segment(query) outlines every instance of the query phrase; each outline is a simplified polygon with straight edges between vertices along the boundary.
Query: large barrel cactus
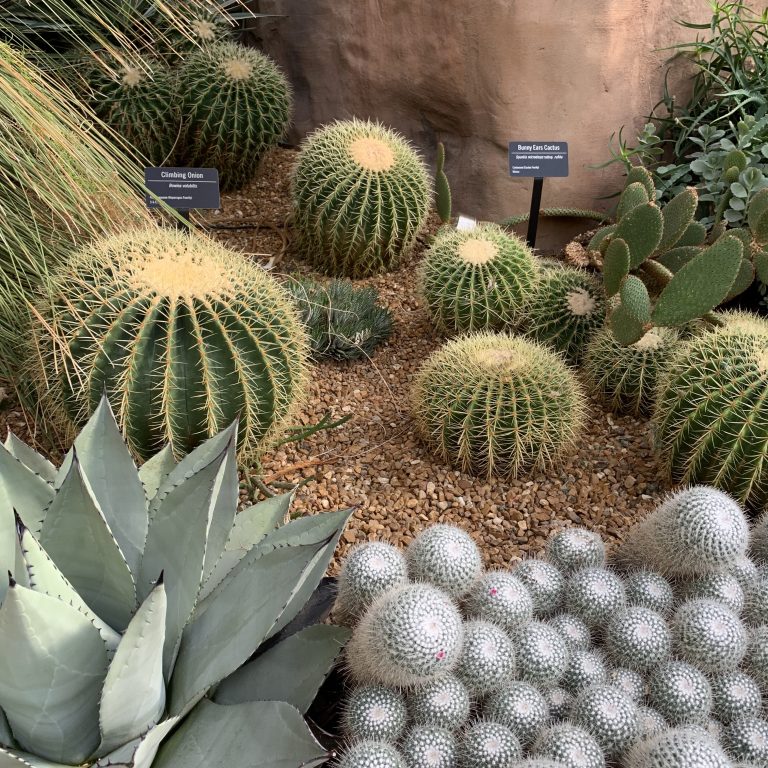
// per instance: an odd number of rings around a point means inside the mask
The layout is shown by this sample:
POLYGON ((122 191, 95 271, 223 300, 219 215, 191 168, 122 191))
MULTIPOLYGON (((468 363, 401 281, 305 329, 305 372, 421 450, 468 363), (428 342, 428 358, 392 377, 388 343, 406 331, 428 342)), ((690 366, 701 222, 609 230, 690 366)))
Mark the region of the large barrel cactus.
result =
POLYGON ((482 333, 451 341, 432 355, 418 374, 412 397, 413 414, 420 432, 442 459, 468 472, 489 476, 514 477, 522 470, 544 468, 571 446, 579 432, 584 410, 582 391, 574 376, 558 356, 541 346, 521 338, 491 333, 482 333))
POLYGON ((334 123, 317 131, 305 141, 293 177, 293 195, 298 250, 319 269, 334 276, 363 277, 393 269, 403 254, 411 248, 425 223, 430 203, 431 181, 423 162, 404 138, 380 125, 370 122, 353 120, 334 123))
POLYGON ((501 330, 515 325, 519 320, 522 307, 528 302, 535 285, 538 270, 531 250, 520 238, 505 232, 496 224, 482 223, 471 230, 457 230, 446 226, 439 232, 422 265, 420 279, 422 292, 432 319, 441 330, 452 332, 492 330, 501 330))
POLYGON ((349 635, 347 630, 325 624, 281 635, 320 582, 350 511, 341 511, 298 520, 278 528, 289 510, 290 494, 237 512, 238 486, 234 424, 176 464, 167 449, 137 471, 104 398, 59 470, 16 438, 0 449, 0 713, 0 764, 5 768, 112 765, 133 768, 243 765, 257 753, 268 765, 308 764, 324 751, 301 719, 349 635), (270 637, 273 645, 266 655, 246 663, 270 637))
POLYGON ((289 417, 305 382, 307 349, 305 334, 289 297, 273 278, 243 257, 203 237, 155 228, 131 231, 104 239, 75 253, 69 263, 51 277, 50 294, 40 303, 38 322, 33 331, 39 375, 48 385, 47 399, 75 423, 82 422, 95 407, 105 390, 133 451, 145 459, 170 442, 175 453, 180 456, 239 416, 239 444, 244 454, 257 455, 289 417))
POLYGON ((213 167, 219 170, 221 187, 224 191, 240 188, 252 179, 264 153, 282 139, 289 125, 292 101, 289 83, 274 62, 259 51, 233 43, 212 43, 201 48, 187 58, 177 71, 177 86, 184 127, 179 160, 188 166, 213 167))

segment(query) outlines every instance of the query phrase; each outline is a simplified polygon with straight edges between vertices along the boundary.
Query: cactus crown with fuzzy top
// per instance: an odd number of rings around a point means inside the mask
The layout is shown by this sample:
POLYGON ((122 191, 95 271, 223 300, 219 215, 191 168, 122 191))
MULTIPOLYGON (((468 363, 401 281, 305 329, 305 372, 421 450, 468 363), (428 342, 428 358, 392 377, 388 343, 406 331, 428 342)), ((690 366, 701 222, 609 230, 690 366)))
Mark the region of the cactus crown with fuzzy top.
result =
POLYGON ((768 722, 760 717, 752 715, 744 715, 735 719, 724 729, 723 742, 729 754, 738 760, 742 760, 756 766, 768 764, 768 722))
POLYGON ((486 702, 485 715, 492 720, 502 723, 513 731, 523 746, 528 745, 534 738, 538 732, 546 723, 549 717, 549 710, 545 698, 538 689, 527 683, 519 681, 513 681, 489 696, 486 702))
POLYGON ((662 714, 668 722, 674 725, 704 722, 709 715, 712 701, 711 688, 707 678, 698 668, 681 661, 668 661, 655 668, 649 679, 649 703, 662 714))
POLYGON ((729 672, 713 675, 710 679, 712 694, 712 707, 713 715, 721 722, 726 724, 741 716, 759 716, 762 710, 763 700, 760 689, 754 678, 739 669, 729 672))
POLYGON ((469 717, 471 704, 470 695, 464 683, 454 675, 448 674, 420 686, 408 694, 407 701, 409 712, 414 722, 419 725, 427 725, 451 729, 460 728, 469 717))
POLYGON ((649 670, 669 657, 672 646, 671 633, 664 618, 656 612, 645 607, 633 606, 616 614, 608 624, 605 640, 608 653, 615 664, 639 671, 649 670))
POLYGON ((388 742, 373 740, 362 740, 353 743, 343 754, 335 764, 333 768, 407 768, 406 762, 400 751, 394 746, 388 742))
POLYGON ((515 647, 518 677, 535 685, 552 685, 558 683, 563 676, 568 666, 570 653, 567 645, 558 631, 546 623, 534 620, 519 628, 513 635, 515 647))
POLYGON ((602 747, 594 737, 584 728, 568 723, 558 723, 547 728, 540 733, 533 747, 533 753, 538 756, 552 759, 569 768, 605 768, 605 758, 602 747))
POLYGON ((608 669, 602 654, 596 650, 571 650, 568 667, 560 681, 560 685, 571 693, 577 694, 580 690, 594 684, 606 682, 608 678, 608 669))
POLYGON ((566 528, 548 539, 546 551, 547 559, 564 573, 570 573, 581 568, 592 567, 601 567, 605 564, 606 558, 605 546, 599 534, 584 528, 566 528))
POLYGON ((628 604, 632 606, 646 607, 665 615, 671 612, 674 602, 674 596, 672 587, 666 579, 659 574, 649 570, 640 569, 631 571, 625 579, 625 590, 628 604))
POLYGON ((502 571, 489 571, 476 582, 465 598, 466 609, 468 617, 483 619, 494 623, 506 630, 511 630, 531 619, 533 615, 533 600, 529 590, 520 578, 510 573, 502 571))
POLYGON ((381 686, 364 686, 354 690, 345 703, 342 718, 342 730, 348 738, 353 740, 368 739, 396 742, 403 732, 407 721, 407 710, 404 698, 399 693, 381 686))
POLYGON ((614 616, 616 612, 625 606, 626 598, 624 586, 620 577, 607 568, 582 568, 571 575, 566 585, 565 594, 565 605, 568 611, 579 617, 589 626, 602 626, 614 616))
POLYGON ((569 649, 574 650, 587 650, 591 643, 591 635, 590 628, 579 618, 573 614, 565 613, 561 613, 550 618, 546 621, 560 633, 569 649))
POLYGON ((583 690, 576 699, 572 711, 572 717, 576 723, 590 732, 600 745, 609 759, 614 759, 628 748, 639 735, 640 725, 636 704, 625 694, 610 684, 597 684, 583 690))
POLYGON ((462 733, 459 750, 459 761, 462 768, 506 768, 523 755, 519 740, 511 729, 499 723, 484 720, 480 720, 473 723, 462 733))
POLYGON ((516 566, 513 572, 528 588, 532 596, 534 607, 534 614, 540 617, 549 616, 561 607, 564 584, 563 576, 555 566, 542 560, 530 559, 523 561, 516 566))
POLYGON ((464 624, 464 639, 461 657, 455 671, 456 676, 463 681, 469 691, 477 695, 486 693, 499 687, 514 677, 515 669, 515 655, 514 646, 508 635, 500 628, 489 622, 481 620, 469 620, 464 624))
POLYGON ((690 766, 700 766, 708 768, 731 768, 731 763, 722 748, 710 735, 698 728, 683 727, 664 730, 638 742, 627 755, 625 761, 627 768, 664 768, 690 766))
POLYGON ((699 576, 681 585, 680 595, 686 599, 706 599, 719 601, 738 614, 742 611, 744 604, 744 590, 736 576, 727 571, 718 571, 699 576))
POLYGON ((413 726, 406 734, 402 743, 402 749, 410 768, 453 768, 456 759, 457 745, 455 737, 449 730, 430 726, 413 726))

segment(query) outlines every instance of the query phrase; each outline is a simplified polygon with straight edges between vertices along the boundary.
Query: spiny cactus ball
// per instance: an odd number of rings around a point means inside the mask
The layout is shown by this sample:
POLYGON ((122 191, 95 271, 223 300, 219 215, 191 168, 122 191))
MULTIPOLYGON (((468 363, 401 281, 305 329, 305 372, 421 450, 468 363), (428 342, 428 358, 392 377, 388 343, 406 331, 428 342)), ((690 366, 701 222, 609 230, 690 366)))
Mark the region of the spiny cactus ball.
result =
POLYGON ((523 626, 513 633, 518 674, 519 678, 536 685, 548 686, 558 683, 566 671, 569 661, 569 652, 568 647, 559 632, 544 622, 534 620, 523 626))
POLYGON ((570 576, 565 588, 565 606, 567 610, 580 618, 590 627, 599 627, 607 623, 626 603, 625 589, 621 578, 613 572, 605 568, 594 567, 581 569, 570 576))
POLYGON ((704 599, 696 599, 684 602, 677 609, 672 624, 673 643, 676 656, 708 672, 725 672, 736 668, 740 663, 746 650, 748 633, 737 615, 723 603, 704 599))
POLYGON ((610 684, 598 684, 583 690, 575 700, 572 711, 573 720, 592 734, 600 745, 609 759, 614 759, 626 750, 637 738, 640 730, 639 718, 636 705, 626 694, 610 684))
POLYGON ((228 42, 205 45, 187 56, 177 70, 177 88, 181 98, 180 106, 183 117, 184 134, 178 145, 184 148, 181 155, 182 165, 218 168, 221 188, 224 191, 241 188, 253 178, 263 154, 282 139, 289 125, 292 103, 290 85, 282 72, 271 59, 256 49, 228 42))
POLYGON ((674 602, 674 595, 672 587, 668 581, 661 575, 652 571, 642 569, 630 571, 625 580, 625 590, 628 604, 632 606, 645 607, 653 610, 663 615, 668 615, 672 610, 674 602))
POLYGON ((345 750, 334 764, 334 768, 407 768, 406 762, 400 751, 394 746, 388 742, 371 740, 356 741, 345 750))
POLYGON ((638 742, 625 759, 626 768, 731 768, 731 763, 724 751, 712 737, 700 729, 691 727, 681 727, 662 731, 650 738, 638 742))
POLYGON ((713 675, 710 679, 712 694, 712 713, 721 722, 726 724, 741 716, 759 716, 762 710, 763 702, 760 688, 753 678, 741 670, 734 670, 729 672, 713 675))
POLYGON ((551 564, 537 559, 530 559, 520 562, 514 569, 512 574, 519 578, 527 587, 533 599, 534 615, 541 617, 549 616, 560 608, 565 580, 559 570, 551 564))
MULTIPOLYGON (((728 566, 727 571, 736 578, 743 589, 748 588, 759 575, 758 568, 755 562, 746 556, 738 556, 728 566)), ((752 543, 754 543, 754 532, 752 538, 752 543)))
POLYGON ((357 681, 375 683, 405 688, 425 683, 451 671, 459 661, 463 640, 463 623, 459 611, 446 593, 429 584, 410 584, 395 588, 383 594, 371 605, 356 628, 346 650, 350 673, 357 681))
POLYGON ((425 257, 420 274, 421 290, 434 323, 441 331, 452 332, 499 330, 515 326, 519 322, 521 311, 536 283, 538 271, 531 249, 517 236, 507 233, 496 224, 482 223, 470 230, 461 230, 445 227, 440 230, 425 257))
POLYGON ((548 539, 546 550, 546 556, 562 573, 569 574, 582 568, 605 566, 606 556, 605 546, 599 534, 584 528, 566 528, 548 539))
POLYGON ((572 446, 583 421, 583 396, 579 385, 571 371, 550 351, 522 338, 490 333, 481 333, 460 338, 447 343, 430 357, 418 373, 413 391, 412 405, 413 415, 421 435, 436 451, 442 460, 467 472, 484 476, 515 477, 519 472, 546 468, 572 446))
POLYGON ((552 686, 543 689, 542 692, 549 708, 551 718, 556 721, 565 719, 568 715, 571 709, 574 699, 573 695, 560 686, 552 686))
POLYGON ((768 624, 764 624, 749 631, 747 651, 744 658, 743 667, 758 683, 764 696, 768 696, 768 624))
POLYGON ((523 746, 527 746, 535 737, 538 732, 546 723, 549 717, 549 710, 545 698, 538 689, 527 683, 520 681, 513 681, 489 696, 486 702, 484 713, 487 718, 505 725, 513 731, 523 746))
POLYGON ((463 681, 471 693, 481 695, 499 687, 513 678, 515 671, 515 653, 513 644, 508 635, 500 628, 489 622, 478 620, 469 620, 464 625, 464 641, 461 656, 455 671, 456 676, 463 681))
POLYGON ((578 726, 567 723, 558 723, 547 728, 540 733, 531 751, 537 756, 548 758, 556 761, 566 768, 605 768, 605 756, 599 743, 588 731, 578 726))
POLYGON ((522 757, 522 749, 519 740, 512 730, 499 723, 484 720, 480 720, 471 724, 462 734, 459 749, 459 765, 463 768, 510 768, 514 762, 522 757))
POLYGON ((589 627, 580 619, 572 614, 564 613, 558 614, 547 620, 547 623, 558 631, 563 638, 566 644, 572 651, 579 650, 587 650, 591 643, 591 633, 589 627))
POLYGON ((645 681, 643 675, 635 670, 624 667, 611 667, 608 673, 608 681, 626 694, 634 701, 638 703, 642 701, 645 697, 645 681))
POLYGON ((238 441, 243 454, 260 455, 291 418, 306 384, 308 371, 306 337, 292 303, 277 282, 262 269, 206 237, 153 227, 109 236, 75 252, 68 263, 52 275, 34 327, 34 380, 46 383, 46 400, 53 409, 63 410, 77 425, 95 409, 105 391, 132 451, 147 459, 169 442, 178 457, 239 419, 238 441))
POLYGON ((742 760, 757 766, 768 765, 768 722, 760 717, 752 716, 743 716, 735 719, 724 729, 723 742, 728 753, 738 760, 742 760))
POLYGON ((468 617, 483 619, 494 623, 508 631, 530 620, 533 615, 533 599, 529 590, 521 579, 511 573, 496 570, 487 572, 475 583, 465 599, 465 606, 468 617))
POLYGON ((410 692, 407 698, 408 710, 414 722, 418 725, 426 725, 455 730, 463 725, 469 717, 471 701, 469 693, 463 682, 453 675, 448 674, 438 679, 422 685, 410 692))
POLYGON ((750 554, 756 563, 763 565, 768 565, 768 512, 765 512, 759 517, 754 526, 752 532, 750 546, 750 554))
POLYGON ((586 348, 582 369, 589 390, 603 400, 612 411, 619 413, 632 413, 638 415, 651 415, 658 381, 679 347, 679 331, 673 328, 659 327, 647 332, 640 340, 628 346, 623 346, 616 340, 610 327, 606 326, 595 332, 586 348))
POLYGON ((731 571, 719 571, 699 576, 682 584, 681 596, 687 599, 707 599, 719 601, 738 614, 744 608, 744 591, 739 580, 731 571))
POLYGON ((711 709, 712 697, 710 685, 707 678, 699 669, 681 661, 668 661, 656 667, 648 680, 650 705, 660 712, 670 724, 677 725, 699 723, 706 721, 711 709))
POLYGON ((360 278, 393 269, 403 255, 411 249, 426 221, 430 203, 431 183, 424 163, 404 138, 379 124, 368 121, 351 120, 335 122, 318 130, 305 140, 294 172, 292 189, 298 250, 320 270, 333 275, 360 278))
POLYGON ((364 740, 369 739, 394 743, 400 738, 406 726, 408 713, 403 695, 395 691, 381 686, 362 686, 354 690, 345 703, 342 718, 342 731, 349 740, 364 740))
POLYGON ((600 281, 590 273, 569 267, 554 267, 543 272, 524 312, 523 328, 528 336, 551 347, 562 355, 569 364, 577 365, 581 361, 590 337, 603 325, 605 318, 604 295, 600 281))
POLYGON ((743 612, 745 622, 751 626, 758 626, 768 620, 768 575, 762 575, 755 580, 746 591, 743 612))
POLYGON ((454 525, 436 524, 428 527, 418 534, 406 550, 406 557, 410 578, 415 581, 429 582, 443 589, 455 599, 467 593, 482 573, 482 560, 479 549, 469 534, 454 525))
POLYGON ((560 685, 571 693, 576 694, 582 689, 598 683, 606 682, 608 678, 608 669, 601 653, 596 650, 571 650, 568 667, 560 681, 560 685))
POLYGON ((409 768, 455 768, 457 753, 457 745, 455 737, 449 730, 428 726, 417 726, 412 727, 406 734, 402 743, 401 748, 409 768))
POLYGON ((366 610, 377 597, 393 587, 405 584, 408 580, 407 564, 404 555, 395 547, 383 542, 368 542, 352 548, 343 561, 337 584, 338 592, 336 611, 341 620, 355 620, 366 610))
POLYGON ((640 732, 637 740, 638 742, 656 735, 668 729, 668 724, 662 715, 651 707, 641 706, 637 708, 640 725, 640 732))

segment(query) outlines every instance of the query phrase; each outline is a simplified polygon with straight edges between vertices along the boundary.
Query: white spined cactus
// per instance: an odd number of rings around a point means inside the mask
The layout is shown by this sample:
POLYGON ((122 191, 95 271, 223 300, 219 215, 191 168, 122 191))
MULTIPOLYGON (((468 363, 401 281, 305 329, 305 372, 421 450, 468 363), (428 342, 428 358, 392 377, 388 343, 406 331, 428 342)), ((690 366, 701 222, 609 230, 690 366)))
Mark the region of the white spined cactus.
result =
POLYGON ((720 722, 727 724, 738 717, 743 716, 759 716, 763 708, 763 700, 759 685, 751 676, 740 670, 735 670, 729 672, 713 675, 710 679, 712 694, 712 713, 720 722))
POLYGON ((488 697, 484 711, 485 716, 494 721, 502 723, 513 731, 524 747, 531 743, 540 729, 547 723, 550 715, 546 699, 538 689, 523 681, 513 681, 488 697))
POLYGON ((711 711, 712 699, 711 687, 706 676, 694 666, 680 661, 669 661, 656 667, 648 679, 650 705, 660 712, 671 725, 681 725, 701 723, 706 721, 711 711))
POLYGON ((750 554, 752 558, 757 564, 764 565, 768 565, 768 512, 764 512, 754 524, 751 535, 750 550, 750 554))
POLYGON ((723 742, 728 753, 735 758, 756 766, 763 766, 768 765, 768 722, 764 719, 754 716, 743 716, 733 720, 723 731, 723 742))
POLYGON ((546 558, 564 574, 568 574, 579 569, 589 567, 603 567, 606 561, 606 554, 605 545, 599 534, 584 528, 566 528, 548 539, 546 550, 546 558))
POLYGON ((644 678, 638 671, 624 667, 614 667, 610 669, 608 676, 608 681, 626 694, 635 702, 640 703, 645 697, 645 689, 646 687, 644 678))
POLYGON ((761 575, 752 583, 746 591, 743 613, 744 619, 747 624, 751 626, 759 626, 768 620, 768 575, 761 575))
POLYGON ((573 695, 563 688, 559 686, 551 686, 541 690, 549 708, 550 713, 552 720, 559 721, 565 719, 568 715, 571 709, 574 699, 573 695))
POLYGON ((455 737, 449 730, 430 726, 413 726, 406 734, 402 742, 401 748, 409 768, 455 768, 457 756, 457 742, 455 737))
POLYGON ((576 694, 582 689, 598 683, 602 683, 608 681, 608 669, 601 652, 597 650, 575 650, 570 653, 569 665, 560 681, 560 685, 571 693, 576 694))
POLYGON ((513 574, 523 581, 530 591, 534 605, 534 615, 540 618, 550 615, 558 610, 561 606, 564 583, 563 575, 554 565, 538 559, 529 559, 521 562, 513 570, 513 574))
POLYGON ((387 742, 371 740, 362 740, 354 743, 342 753, 340 757, 334 764, 334 768, 407 768, 407 764, 401 752, 393 745, 387 742))
POLYGON ((519 740, 511 729, 499 723, 486 720, 479 720, 470 724, 461 736, 459 750, 459 765, 463 768, 509 768, 522 757, 522 748, 519 740))
POLYGON ((648 739, 638 742, 625 758, 626 768, 732 768, 732 764, 720 745, 709 735, 701 729, 688 727, 681 727, 662 731, 648 739))
POLYGON ((531 620, 533 616, 534 603, 529 589, 521 579, 508 572, 495 570, 486 572, 474 585, 465 599, 465 609, 469 617, 490 621, 509 631, 531 620))
POLYGON ((568 647, 572 650, 587 650, 590 646, 592 641, 590 629, 582 620, 573 614, 563 613, 554 616, 546 622, 560 633, 568 647))
POLYGON ((429 582, 443 589, 454 598, 458 598, 467 593, 482 574, 482 560, 479 549, 470 535, 459 528, 445 524, 437 524, 424 529, 407 548, 406 557, 410 576, 414 581, 429 582))
POLYGON ((606 762, 602 747, 594 737, 585 729, 569 723, 558 723, 547 728, 540 733, 531 751, 537 756, 552 759, 566 768, 605 768, 606 762))
POLYGON ((636 743, 657 735, 670 728, 663 716, 656 710, 650 707, 644 706, 638 706, 638 713, 640 728, 639 734, 636 743))
POLYGON ((572 574, 568 580, 565 591, 565 605, 568 611, 579 617, 590 627, 601 627, 614 617, 616 613, 626 606, 625 588, 622 580, 618 575, 607 569, 594 567, 582 569, 572 574))
POLYGON ((680 590, 681 596, 686 599, 706 599, 720 601, 737 614, 743 610, 745 597, 743 588, 738 577, 729 571, 719 571, 699 576, 682 584, 680 590))
POLYGON ((565 673, 569 662, 569 652, 568 647, 559 632, 544 622, 534 620, 519 628, 513 635, 518 677, 533 684, 545 686, 557 684, 565 673))
POLYGON ((743 589, 747 589, 758 576, 759 574, 758 568, 755 562, 747 556, 741 556, 734 559, 727 568, 728 572, 736 578, 743 589))
POLYGON ((615 759, 625 751, 638 737, 640 726, 637 707, 631 698, 615 687, 609 684, 598 684, 583 690, 575 700, 572 711, 572 717, 575 722, 593 735, 609 759, 615 759))
POLYGON ((445 592, 429 584, 408 584, 393 589, 380 596, 370 607, 357 626, 347 647, 347 662, 352 677, 362 683, 375 683, 404 688, 426 683, 451 671, 458 663, 463 641, 463 623, 457 607, 445 592))
POLYGON ((418 725, 432 726, 454 730, 462 727, 470 716, 471 698, 468 690, 462 681, 453 675, 449 674, 421 686, 409 693, 407 697, 408 710, 414 723, 418 725))
POLYGON ((381 686, 363 686, 354 690, 345 703, 342 718, 342 730, 349 740, 363 740, 370 739, 395 743, 401 736, 407 723, 408 713, 404 697, 398 692, 381 686))
POLYGON ((768 696, 768 624, 764 624, 749 630, 747 651, 743 661, 743 667, 758 683, 764 696, 768 696))
POLYGON ((456 676, 462 680, 472 694, 481 695, 500 687, 505 683, 513 679, 515 675, 515 653, 512 641, 504 631, 492 623, 480 620, 470 620, 464 624, 464 640, 461 655, 455 671, 456 676))
POLYGON ((674 603, 674 591, 668 580, 661 575, 651 570, 641 569, 631 571, 625 578, 625 589, 628 605, 649 608, 665 616, 671 613, 674 603))

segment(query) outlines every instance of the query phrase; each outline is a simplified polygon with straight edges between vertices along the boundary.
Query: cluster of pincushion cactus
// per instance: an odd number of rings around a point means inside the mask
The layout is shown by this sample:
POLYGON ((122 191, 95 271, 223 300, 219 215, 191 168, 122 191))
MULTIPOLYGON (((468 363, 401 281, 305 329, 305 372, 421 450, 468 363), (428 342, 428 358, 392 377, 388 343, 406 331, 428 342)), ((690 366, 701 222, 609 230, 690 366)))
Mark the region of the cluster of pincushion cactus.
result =
POLYGON ((603 768, 608 764, 631 768, 753 768, 768 765, 768 723, 764 718, 763 697, 768 695, 768 612, 765 607, 768 517, 755 524, 751 551, 749 525, 738 503, 716 489, 696 486, 673 495, 639 525, 609 559, 599 535, 582 529, 565 529, 551 538, 543 558, 522 561, 510 571, 482 571, 477 548, 465 532, 443 524, 422 531, 403 554, 385 543, 367 543, 353 550, 342 568, 336 613, 354 629, 346 657, 353 688, 345 710, 343 731, 348 742, 337 763, 340 768, 383 765, 387 768, 516 768, 520 767, 603 768))

